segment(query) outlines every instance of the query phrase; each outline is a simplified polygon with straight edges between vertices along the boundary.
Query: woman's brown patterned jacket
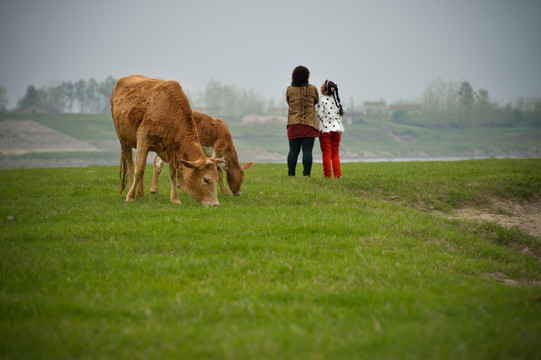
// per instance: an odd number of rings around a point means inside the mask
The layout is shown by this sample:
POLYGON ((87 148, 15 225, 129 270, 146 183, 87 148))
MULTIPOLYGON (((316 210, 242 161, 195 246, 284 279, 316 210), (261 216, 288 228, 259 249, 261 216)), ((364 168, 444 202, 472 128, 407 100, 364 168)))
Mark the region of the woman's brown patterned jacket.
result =
POLYGON ((302 124, 308 125, 319 131, 319 124, 317 114, 315 107, 319 100, 318 91, 315 86, 309 84, 305 86, 288 86, 286 94, 286 99, 289 106, 288 117, 288 121, 287 125, 302 124))

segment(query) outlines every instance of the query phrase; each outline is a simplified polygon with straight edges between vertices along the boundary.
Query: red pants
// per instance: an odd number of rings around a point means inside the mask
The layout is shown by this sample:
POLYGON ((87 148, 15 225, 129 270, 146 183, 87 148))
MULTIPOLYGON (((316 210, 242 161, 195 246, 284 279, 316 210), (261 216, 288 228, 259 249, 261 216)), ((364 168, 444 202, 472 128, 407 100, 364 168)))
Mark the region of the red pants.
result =
POLYGON ((320 133, 319 139, 322 156, 323 165, 324 177, 331 177, 334 172, 334 177, 338 177, 342 176, 340 164, 339 149, 341 138, 341 132, 330 132, 328 133, 320 133), (332 163, 332 174, 331 172, 331 162, 332 163))

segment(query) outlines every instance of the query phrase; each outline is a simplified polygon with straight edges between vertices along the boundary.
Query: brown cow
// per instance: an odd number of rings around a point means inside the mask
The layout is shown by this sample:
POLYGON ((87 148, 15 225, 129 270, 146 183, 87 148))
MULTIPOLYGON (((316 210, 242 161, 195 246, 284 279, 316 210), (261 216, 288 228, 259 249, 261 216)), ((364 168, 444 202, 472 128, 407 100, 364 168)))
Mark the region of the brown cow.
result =
MULTIPOLYGON (((218 166, 218 182, 222 194, 228 193, 223 181, 222 169, 225 170, 227 182, 233 194, 237 196, 241 194, 241 187, 244 177, 244 171, 248 169, 253 165, 254 161, 249 162, 242 165, 239 164, 236 150, 234 146, 232 136, 227 125, 223 120, 214 118, 206 114, 197 111, 193 111, 194 120, 196 124, 200 142, 203 150, 207 156, 212 157, 220 158, 225 160, 225 165, 218 166)), ((154 159, 154 168, 151 192, 156 194, 158 185, 158 179, 163 167, 164 162, 157 154, 154 159)), ((181 188, 186 191, 182 175, 179 171, 179 180, 181 188)))
POLYGON ((138 75, 131 75, 118 80, 116 86, 111 95, 111 110, 116 130, 121 146, 121 172, 122 192, 125 186, 126 171, 129 175, 129 190, 125 201, 134 201, 137 188, 139 197, 144 197, 143 178, 148 152, 154 151, 170 164, 169 174, 171 183, 170 202, 180 204, 176 186, 177 169, 182 166, 185 170, 187 188, 196 201, 205 206, 219 206, 216 189, 217 165, 224 162, 217 159, 209 159, 204 153, 201 147, 189 102, 178 82, 150 78, 138 75), (136 148, 135 168, 132 155, 132 148, 136 148))

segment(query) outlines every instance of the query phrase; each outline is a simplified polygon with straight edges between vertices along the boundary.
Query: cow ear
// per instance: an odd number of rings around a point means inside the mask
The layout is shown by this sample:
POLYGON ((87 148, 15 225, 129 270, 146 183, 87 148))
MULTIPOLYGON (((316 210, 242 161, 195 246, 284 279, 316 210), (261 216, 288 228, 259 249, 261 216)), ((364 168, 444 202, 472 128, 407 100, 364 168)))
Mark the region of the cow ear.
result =
POLYGON ((188 168, 192 168, 192 169, 197 167, 197 164, 195 162, 184 160, 181 159, 180 161, 183 166, 188 168))
POLYGON ((251 162, 246 163, 241 166, 242 169, 245 170, 249 169, 254 163, 254 161, 249 161, 251 162))

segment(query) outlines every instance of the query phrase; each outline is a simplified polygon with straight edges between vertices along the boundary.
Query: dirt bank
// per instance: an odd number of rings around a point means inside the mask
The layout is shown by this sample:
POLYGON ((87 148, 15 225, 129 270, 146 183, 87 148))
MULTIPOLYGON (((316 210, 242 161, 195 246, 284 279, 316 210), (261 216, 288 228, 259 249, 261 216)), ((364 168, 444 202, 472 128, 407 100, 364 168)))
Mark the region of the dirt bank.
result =
POLYGON ((471 220, 475 221, 490 222, 496 223, 502 226, 510 228, 516 227, 529 234, 541 240, 541 197, 529 202, 521 203, 509 200, 492 199, 493 205, 490 209, 483 209, 465 208, 454 211, 449 217, 471 220))
POLYGON ((17 155, 35 152, 55 152, 78 151, 99 151, 99 149, 84 141, 76 139, 52 129, 41 125, 31 120, 6 120, 0 122, 0 153, 4 155, 17 155))

